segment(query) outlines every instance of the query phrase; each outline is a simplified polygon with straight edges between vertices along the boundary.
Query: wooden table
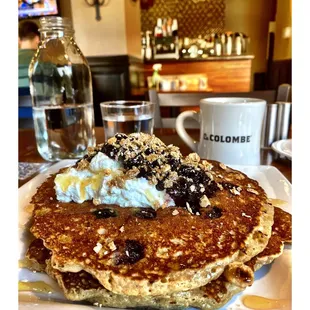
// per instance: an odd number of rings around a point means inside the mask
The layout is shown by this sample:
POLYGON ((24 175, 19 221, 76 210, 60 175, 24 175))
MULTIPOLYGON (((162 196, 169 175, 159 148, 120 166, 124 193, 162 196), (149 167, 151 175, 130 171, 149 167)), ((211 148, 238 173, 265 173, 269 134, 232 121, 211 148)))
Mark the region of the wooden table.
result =
MULTIPOLYGON (((34 162, 38 163, 42 162, 46 162, 39 154, 36 147, 36 143, 35 139, 34 130, 30 129, 19 129, 19 162, 34 162)), ((282 172, 283 175, 292 183, 292 172, 291 161, 287 159, 281 157, 276 153, 270 149, 261 149, 261 165, 270 165, 275 167, 282 172)), ((187 146, 180 138, 177 133, 175 129, 155 129, 155 135, 161 139, 165 144, 173 144, 179 147, 182 154, 185 155, 189 154, 191 151, 187 146)), ((104 143, 104 133, 103 128, 97 127, 95 130, 97 143, 104 143)), ((191 129, 193 130, 188 130, 189 133, 194 139, 199 140, 199 130, 191 129)), ((19 181, 19 186, 20 186, 29 180, 19 181)))

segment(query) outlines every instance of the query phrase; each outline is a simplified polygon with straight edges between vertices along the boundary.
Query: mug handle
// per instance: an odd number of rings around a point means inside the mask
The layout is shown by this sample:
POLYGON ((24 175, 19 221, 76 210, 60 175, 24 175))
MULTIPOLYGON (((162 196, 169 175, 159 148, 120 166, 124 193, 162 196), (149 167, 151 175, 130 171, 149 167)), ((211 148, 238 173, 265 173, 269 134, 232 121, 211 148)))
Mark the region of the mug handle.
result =
POLYGON ((198 150, 198 142, 194 140, 189 136, 184 127, 184 122, 186 118, 192 118, 198 122, 199 123, 200 123, 199 119, 199 115, 200 114, 195 111, 184 111, 177 116, 176 121, 176 130, 181 139, 186 143, 188 147, 192 149, 195 152, 199 151, 198 150))

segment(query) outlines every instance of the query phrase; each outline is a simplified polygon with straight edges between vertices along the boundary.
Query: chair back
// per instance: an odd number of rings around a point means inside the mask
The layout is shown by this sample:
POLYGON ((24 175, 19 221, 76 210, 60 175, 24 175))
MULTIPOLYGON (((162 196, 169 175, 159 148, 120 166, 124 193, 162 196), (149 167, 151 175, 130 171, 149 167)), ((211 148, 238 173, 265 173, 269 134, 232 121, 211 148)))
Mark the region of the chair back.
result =
POLYGON ((32 105, 32 99, 30 93, 29 87, 20 87, 18 90, 18 114, 19 128, 34 128, 33 124, 32 105))
POLYGON ((276 101, 289 102, 291 102, 291 85, 289 84, 281 84, 278 88, 277 97, 276 101))

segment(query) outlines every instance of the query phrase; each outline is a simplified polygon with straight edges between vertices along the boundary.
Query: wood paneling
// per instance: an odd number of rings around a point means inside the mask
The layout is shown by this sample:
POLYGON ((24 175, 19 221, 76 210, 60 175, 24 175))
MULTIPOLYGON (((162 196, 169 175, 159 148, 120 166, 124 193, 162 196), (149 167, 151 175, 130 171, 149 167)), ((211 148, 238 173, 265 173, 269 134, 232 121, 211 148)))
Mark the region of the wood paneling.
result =
MULTIPOLYGON (((247 60, 228 60, 197 62, 179 62, 164 63, 160 72, 161 75, 194 74, 198 74, 203 73, 208 75, 208 86, 215 92, 246 92, 250 91, 251 79, 251 66, 252 60, 245 59, 247 60)), ((145 77, 152 75, 152 64, 145 64, 145 77)))

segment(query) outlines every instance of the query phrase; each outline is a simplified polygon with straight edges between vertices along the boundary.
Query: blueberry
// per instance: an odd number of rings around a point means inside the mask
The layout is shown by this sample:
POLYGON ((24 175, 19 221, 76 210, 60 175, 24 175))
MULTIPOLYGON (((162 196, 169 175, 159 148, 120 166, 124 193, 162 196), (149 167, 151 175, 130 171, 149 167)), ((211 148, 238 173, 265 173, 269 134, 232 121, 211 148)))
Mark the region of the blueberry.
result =
POLYGON ((190 207, 194 215, 201 215, 200 209, 201 210, 200 206, 197 204, 191 204, 190 207))
POLYGON ((106 143, 105 143, 101 150, 101 152, 108 156, 109 158, 114 159, 115 159, 116 156, 118 152, 117 147, 116 149, 113 145, 106 143))
POLYGON ((148 155, 147 156, 155 152, 151 149, 149 148, 147 148, 144 153, 146 154, 144 155, 148 155))
POLYGON ((224 189, 232 189, 233 187, 237 187, 237 186, 231 183, 227 182, 221 182, 220 184, 222 185, 224 189))
POLYGON ((150 167, 154 169, 155 168, 160 166, 159 162, 157 161, 159 160, 156 160, 154 161, 150 163, 149 162, 150 167))
MULTIPOLYGON (((207 196, 208 197, 213 197, 214 195, 219 189, 216 183, 217 182, 211 181, 210 184, 205 186, 205 193, 207 196)), ((206 184, 208 183, 203 183, 206 184)))
POLYGON ((115 210, 109 208, 105 208, 103 209, 99 209, 95 211, 91 212, 96 216, 97 219, 106 219, 112 217, 117 217, 117 214, 115 210))
POLYGON ((168 164, 171 166, 171 170, 174 171, 175 171, 179 168, 180 162, 180 160, 178 159, 173 158, 168 160, 168 164))
POLYGON ((155 210, 151 208, 141 208, 141 209, 135 212, 135 216, 142 219, 152 219, 156 218, 157 215, 155 210))
POLYGON ((142 155, 140 154, 139 153, 136 157, 128 159, 129 160, 124 161, 124 168, 126 169, 130 169, 134 166, 139 167, 143 165, 144 163, 144 159, 142 155))
POLYGON ((222 215, 222 210, 219 208, 215 206, 215 208, 214 206, 211 210, 207 211, 206 216, 211 219, 220 218, 222 215))
POLYGON ((157 186, 156 184, 156 188, 159 192, 160 191, 166 190, 165 189, 163 181, 158 181, 157 186))
POLYGON ((143 258, 144 256, 144 246, 139 242, 135 240, 126 240, 125 243, 125 247, 122 254, 122 252, 116 259, 115 263, 116 265, 123 264, 133 264, 137 262, 143 258))
POLYGON ((181 165, 178 172, 180 176, 181 176, 193 179, 197 179, 197 177, 199 177, 198 171, 194 171, 196 170, 192 167, 185 165, 181 165))
POLYGON ((91 161, 95 155, 92 155, 90 156, 86 154, 86 155, 82 158, 88 161, 88 162, 92 162, 91 161))
POLYGON ((125 134, 119 133, 115 135, 116 140, 119 141, 123 139, 126 139, 127 137, 127 135, 125 134))
POLYGON ((146 177, 147 173, 147 170, 143 167, 139 169, 141 170, 140 171, 138 175, 137 176, 138 178, 145 177, 146 177))
POLYGON ((125 245, 125 254, 128 258, 127 260, 129 264, 133 264, 135 263, 144 257, 144 247, 142 244, 135 240, 126 240, 125 245))

